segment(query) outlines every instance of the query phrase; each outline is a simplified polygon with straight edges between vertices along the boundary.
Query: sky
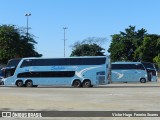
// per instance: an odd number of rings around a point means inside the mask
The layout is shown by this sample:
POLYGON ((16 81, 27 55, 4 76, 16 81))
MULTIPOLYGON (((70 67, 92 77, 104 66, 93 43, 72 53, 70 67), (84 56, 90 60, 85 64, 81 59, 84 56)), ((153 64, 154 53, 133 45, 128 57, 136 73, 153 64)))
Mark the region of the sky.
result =
POLYGON ((136 30, 142 28, 146 29, 148 33, 153 34, 160 34, 160 0, 0 0, 0 25, 6 24, 9 25, 16 25, 19 27, 27 27, 27 17, 24 15, 27 13, 31 13, 31 15, 28 22, 29 26, 29 32, 35 36, 34 39, 39 43, 35 45, 36 51, 44 55, 43 57, 51 58, 52 57, 64 57, 64 32, 63 27, 67 27, 66 32, 66 43, 65 50, 66 57, 69 57, 72 51, 71 47, 75 42, 84 40, 90 37, 105 37, 107 40, 102 47, 105 48, 105 53, 106 55, 111 42, 111 35, 117 34, 121 31, 123 31, 131 25, 136 26, 136 30))

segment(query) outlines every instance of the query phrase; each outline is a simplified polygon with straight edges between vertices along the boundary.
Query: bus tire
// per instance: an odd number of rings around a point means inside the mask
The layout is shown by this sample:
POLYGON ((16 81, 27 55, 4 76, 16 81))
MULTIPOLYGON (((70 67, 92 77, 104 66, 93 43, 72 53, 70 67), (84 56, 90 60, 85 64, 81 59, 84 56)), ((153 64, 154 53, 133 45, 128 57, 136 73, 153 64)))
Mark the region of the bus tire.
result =
POLYGON ((141 78, 140 81, 142 83, 146 83, 146 79, 145 78, 141 78))
POLYGON ((87 88, 92 86, 91 83, 91 81, 89 80, 84 80, 83 83, 83 87, 87 88))
POLYGON ((79 80, 74 80, 73 85, 75 88, 81 87, 81 81, 79 80))
POLYGON ((16 84, 18 88, 19 87, 23 87, 23 81, 21 80, 17 80, 16 84))
POLYGON ((25 84, 26 87, 33 87, 33 84, 32 80, 27 80, 25 84))

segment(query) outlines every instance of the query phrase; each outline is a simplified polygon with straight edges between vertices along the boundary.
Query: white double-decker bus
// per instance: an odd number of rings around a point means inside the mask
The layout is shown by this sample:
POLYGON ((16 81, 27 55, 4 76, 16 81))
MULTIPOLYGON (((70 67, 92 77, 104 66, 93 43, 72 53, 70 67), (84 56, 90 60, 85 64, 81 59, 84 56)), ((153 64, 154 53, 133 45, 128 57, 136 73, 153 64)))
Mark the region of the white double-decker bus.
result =
POLYGON ((9 60, 8 64, 7 64, 6 68, 3 69, 4 73, 5 74, 3 80, 2 78, 2 83, 5 85, 15 85, 19 87, 25 86, 27 87, 31 87, 41 85, 65 85, 77 87, 90 87, 95 85, 106 84, 108 83, 108 77, 110 73, 109 71, 110 65, 110 60, 108 56, 92 56, 88 57, 79 57, 59 58, 31 58, 13 59, 9 60))

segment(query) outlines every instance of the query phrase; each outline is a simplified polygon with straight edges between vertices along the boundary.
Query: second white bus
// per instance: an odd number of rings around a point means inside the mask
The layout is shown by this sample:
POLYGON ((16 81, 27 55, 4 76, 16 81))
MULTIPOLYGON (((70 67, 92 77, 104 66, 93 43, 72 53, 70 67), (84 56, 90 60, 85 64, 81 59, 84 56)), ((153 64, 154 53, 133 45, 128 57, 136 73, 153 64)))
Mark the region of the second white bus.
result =
POLYGON ((115 62, 113 63, 112 63, 111 67, 112 71, 111 80, 113 82, 137 82, 146 83, 148 80, 147 76, 147 72, 144 66, 141 62, 115 62))

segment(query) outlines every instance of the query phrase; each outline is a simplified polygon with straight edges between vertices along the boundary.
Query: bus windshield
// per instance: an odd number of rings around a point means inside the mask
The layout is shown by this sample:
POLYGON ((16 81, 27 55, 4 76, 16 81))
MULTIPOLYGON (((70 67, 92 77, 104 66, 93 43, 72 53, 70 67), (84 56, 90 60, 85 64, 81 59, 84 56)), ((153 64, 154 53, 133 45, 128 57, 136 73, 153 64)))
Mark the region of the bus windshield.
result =
POLYGON ((15 58, 17 59, 12 59, 8 61, 8 63, 6 67, 14 67, 12 66, 16 67, 17 67, 17 66, 21 59, 19 58, 15 58))
POLYGON ((154 64, 152 63, 146 62, 142 62, 142 63, 146 69, 149 75, 151 72, 153 76, 157 76, 157 72, 154 64))
POLYGON ((3 68, 2 69, 4 74, 4 78, 8 77, 13 76, 17 66, 21 59, 17 58, 18 59, 13 59, 9 60, 7 66, 3 68))

